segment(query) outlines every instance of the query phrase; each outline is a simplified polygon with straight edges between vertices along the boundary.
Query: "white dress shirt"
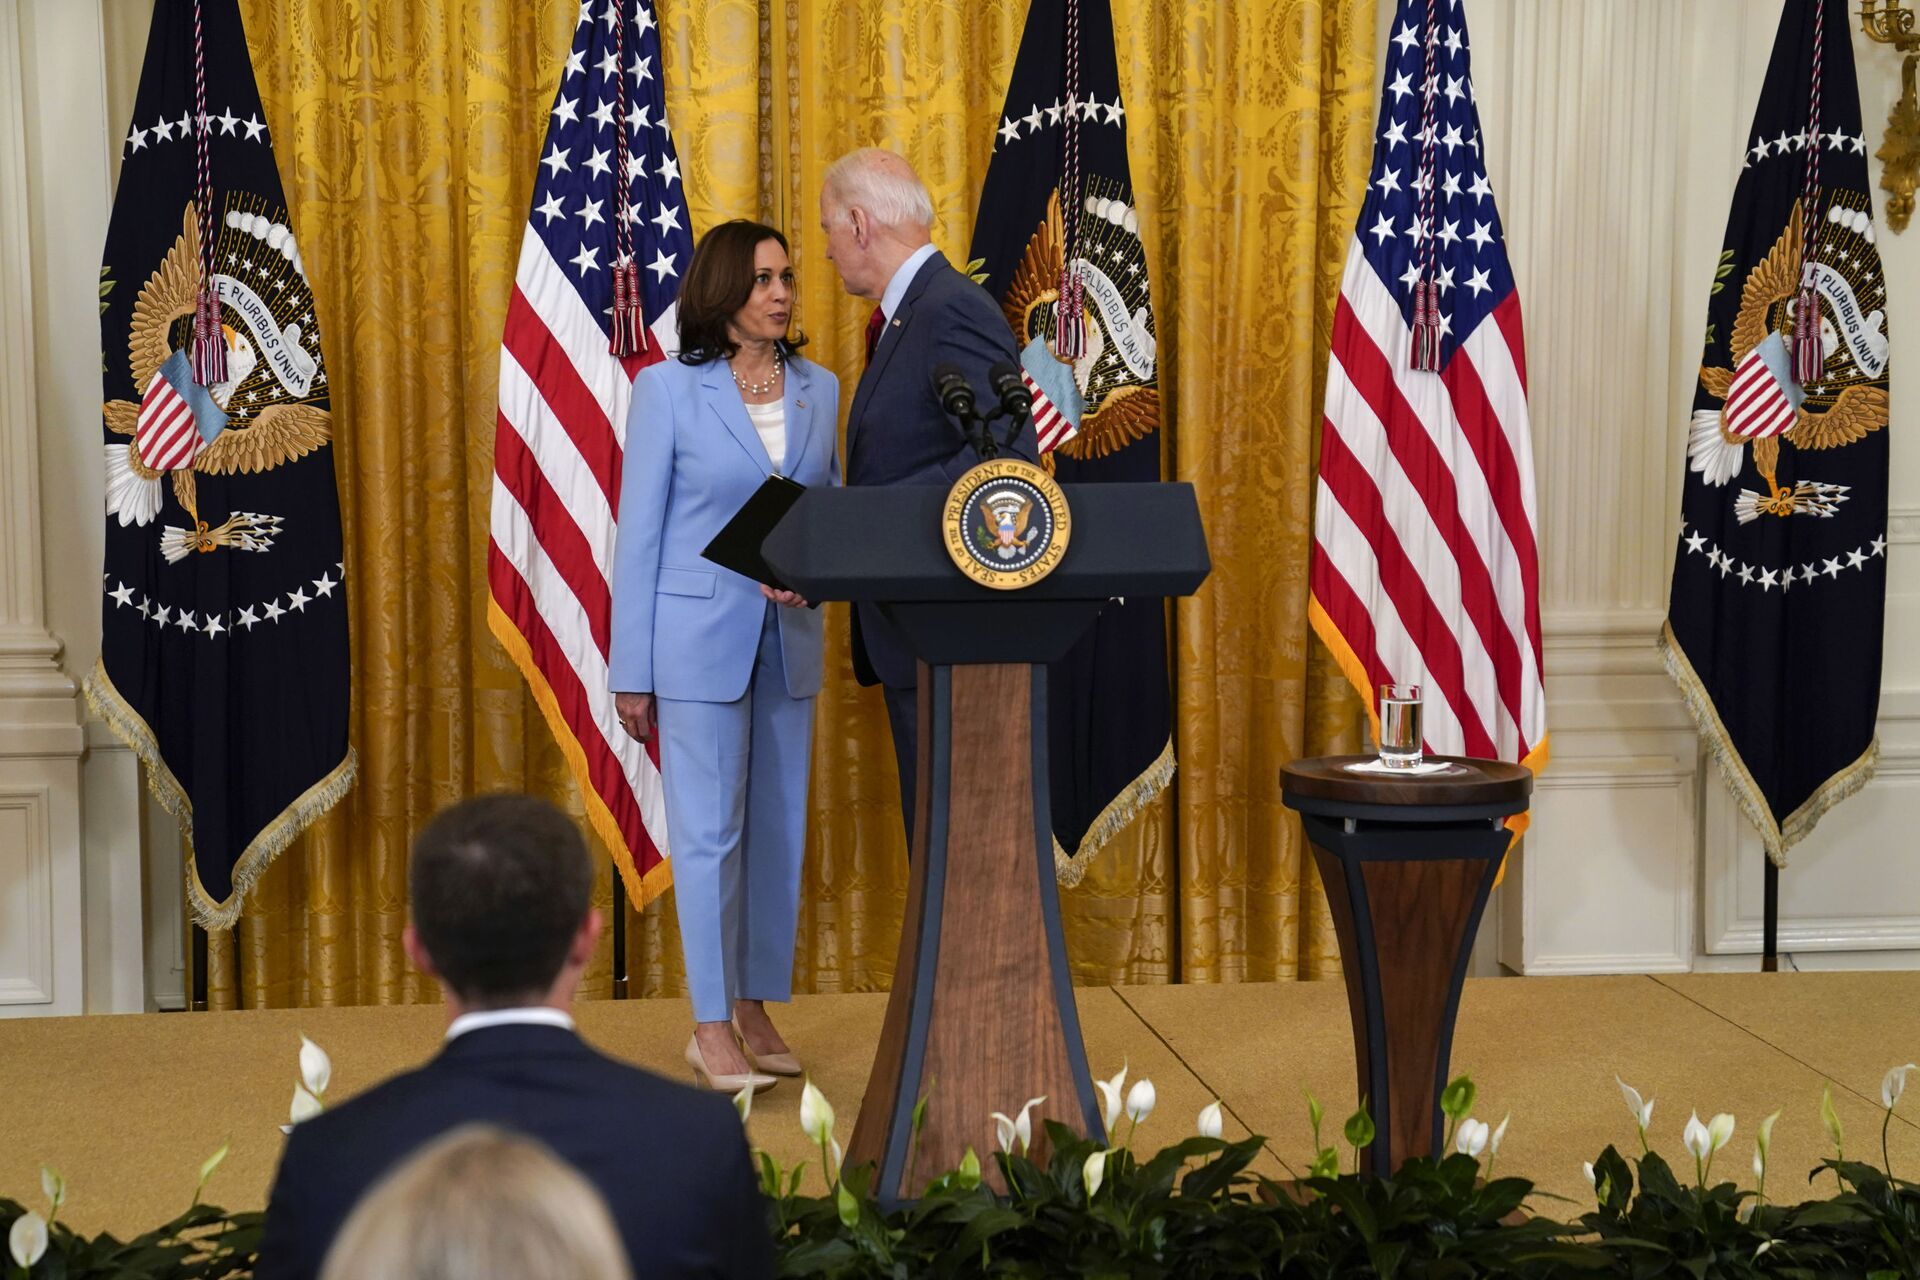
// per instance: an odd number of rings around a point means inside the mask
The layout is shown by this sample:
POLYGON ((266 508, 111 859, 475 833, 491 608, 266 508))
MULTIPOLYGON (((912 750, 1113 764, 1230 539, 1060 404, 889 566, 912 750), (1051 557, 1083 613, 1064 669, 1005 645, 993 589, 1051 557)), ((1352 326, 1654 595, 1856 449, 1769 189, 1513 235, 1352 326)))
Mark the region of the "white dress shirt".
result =
POLYGON ((575 1021, 568 1013, 544 1006, 470 1012, 460 1015, 449 1026, 445 1039, 450 1041, 468 1032, 504 1025, 537 1025, 554 1027, 570 1031, 575 1030, 575 1021))
POLYGON ((915 250, 896 271, 885 288, 880 301, 883 317, 889 326, 912 280, 922 265, 940 251, 931 242, 915 250))

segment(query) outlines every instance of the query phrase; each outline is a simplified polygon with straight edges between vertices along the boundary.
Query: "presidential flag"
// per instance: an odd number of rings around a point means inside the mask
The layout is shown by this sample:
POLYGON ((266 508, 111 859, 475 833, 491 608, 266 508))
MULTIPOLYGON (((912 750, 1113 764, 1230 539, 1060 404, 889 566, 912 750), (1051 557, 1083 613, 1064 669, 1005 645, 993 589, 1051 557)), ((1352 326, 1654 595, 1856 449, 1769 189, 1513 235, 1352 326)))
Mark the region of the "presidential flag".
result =
POLYGON ((674 355, 678 345, 675 299, 693 248, 687 204, 665 109, 659 36, 651 0, 583 0, 538 162, 532 211, 525 230, 502 342, 488 567, 490 628, 519 667, 572 770, 592 825, 610 851, 636 907, 671 883, 657 747, 637 744, 620 727, 609 685, 610 587, 629 396, 638 370, 674 355))
POLYGON ((1888 307, 1869 195, 1866 154, 1845 0, 1787 0, 1744 154, 1708 306, 1708 323, 1688 438, 1681 518, 1663 652, 1722 774, 1777 865, 1828 809, 1867 781, 1875 764, 1887 550, 1889 370, 1888 307))
MULTIPOLYGON (((1148 271, 1130 176, 1111 13, 1106 0, 1033 0, 1010 82, 976 219, 970 269, 1001 305, 1016 338, 1044 459, 1062 483, 1157 482, 1161 477, 1155 331, 1148 271)), ((1174 773, 1163 601, 1111 601, 1090 631, 1048 674, 1051 810, 1062 879, 1076 883, 1090 858, 1163 790, 1174 773)))
POLYGON ((86 686, 93 708, 138 752, 155 795, 180 821, 187 852, 187 890, 194 918, 208 929, 233 925, 249 887, 281 849, 346 792, 357 767, 348 741, 349 679, 347 601, 326 372, 307 267, 290 225, 236 0, 157 0, 100 272, 107 519, 101 657, 86 686))
POLYGON ((1388 682, 1422 685, 1427 752, 1544 765, 1548 749, 1538 594, 1537 526, 1520 305, 1485 164, 1484 143, 1472 90, 1468 33, 1461 4, 1400 0, 1386 60, 1369 188, 1349 250, 1333 325, 1318 473, 1309 617, 1378 725, 1377 689, 1388 682))

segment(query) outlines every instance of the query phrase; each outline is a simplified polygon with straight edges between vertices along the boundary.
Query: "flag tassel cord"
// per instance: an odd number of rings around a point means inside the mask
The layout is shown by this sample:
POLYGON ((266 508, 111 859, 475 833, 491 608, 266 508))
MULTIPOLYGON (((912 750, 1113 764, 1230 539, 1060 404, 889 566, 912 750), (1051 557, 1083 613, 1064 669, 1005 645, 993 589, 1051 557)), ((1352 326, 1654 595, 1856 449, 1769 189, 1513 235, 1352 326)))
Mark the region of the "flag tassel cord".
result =
POLYGON ((224 901, 215 901, 200 884, 193 848, 192 803, 165 761, 151 728, 118 692, 101 662, 97 662, 83 685, 90 707, 135 753, 145 767, 149 788, 162 807, 179 821, 185 853, 185 880, 194 922, 208 931, 230 929, 238 921, 246 896, 277 855, 348 793, 357 778, 357 753, 349 746, 338 764, 295 799, 258 833, 237 858, 231 877, 231 892, 224 901))
POLYGON ((1830 777, 1782 822, 1775 823, 1763 792, 1743 762, 1713 704, 1712 699, 1677 640, 1670 622, 1663 624, 1660 645, 1667 672, 1679 690, 1700 735, 1743 814, 1760 835, 1768 857, 1775 866, 1785 866, 1787 851, 1810 833, 1827 812, 1865 787, 1875 775, 1880 748, 1876 737, 1856 759, 1830 777))

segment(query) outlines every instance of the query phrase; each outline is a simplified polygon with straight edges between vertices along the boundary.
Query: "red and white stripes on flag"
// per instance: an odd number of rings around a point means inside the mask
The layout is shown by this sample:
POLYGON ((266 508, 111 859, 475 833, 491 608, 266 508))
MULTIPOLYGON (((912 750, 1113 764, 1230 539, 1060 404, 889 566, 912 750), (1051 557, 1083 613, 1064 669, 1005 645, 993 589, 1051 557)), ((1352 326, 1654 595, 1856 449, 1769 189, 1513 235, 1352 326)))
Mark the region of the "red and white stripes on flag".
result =
POLYGON ((164 472, 187 467, 207 447, 195 420, 191 407, 169 380, 164 368, 156 371, 138 409, 133 444, 135 455, 150 470, 164 472))
POLYGON ((636 373, 677 351, 677 285, 692 253, 690 222, 658 73, 661 52, 651 0, 607 0, 582 6, 547 131, 503 334, 488 563, 491 629, 524 675, 579 787, 589 819, 619 868, 630 900, 641 906, 670 884, 664 802, 655 745, 644 747, 623 732, 608 682, 611 588, 628 406, 636 373), (639 351, 623 357, 611 353, 615 311, 614 268, 628 260, 640 267, 639 351), (618 138, 631 143, 623 165, 618 138))
POLYGON ((1431 753, 1543 763, 1546 740, 1532 472, 1518 298, 1512 293, 1456 351, 1438 376, 1410 369, 1411 327, 1357 247, 1350 253, 1334 327, 1323 424, 1310 604, 1313 623, 1376 718, 1378 685, 1403 682, 1423 685, 1423 733, 1431 753))
POLYGON ((1077 434, 1077 427, 1044 392, 1031 376, 1023 371, 1022 378, 1032 398, 1031 413, 1036 426, 1038 452, 1044 455, 1077 434))
POLYGON ((1797 416, 1797 405, 1791 400, 1776 374, 1762 354, 1770 343, 1757 344, 1738 364, 1729 386, 1722 416, 1729 433, 1744 438, 1763 438, 1781 434, 1792 426, 1797 416))

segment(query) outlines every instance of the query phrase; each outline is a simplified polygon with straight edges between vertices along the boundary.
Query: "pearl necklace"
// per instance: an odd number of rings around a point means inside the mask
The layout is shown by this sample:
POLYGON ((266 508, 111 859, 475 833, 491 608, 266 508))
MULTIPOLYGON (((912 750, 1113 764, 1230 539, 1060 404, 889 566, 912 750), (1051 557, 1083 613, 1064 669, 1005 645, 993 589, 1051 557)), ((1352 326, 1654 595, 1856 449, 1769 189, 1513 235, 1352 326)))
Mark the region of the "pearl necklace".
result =
POLYGON ((750 382, 742 379, 737 370, 731 370, 733 379, 740 390, 746 395, 759 396, 770 394, 779 384, 783 371, 783 361, 777 346, 774 352, 774 361, 772 370, 764 382, 750 382))

